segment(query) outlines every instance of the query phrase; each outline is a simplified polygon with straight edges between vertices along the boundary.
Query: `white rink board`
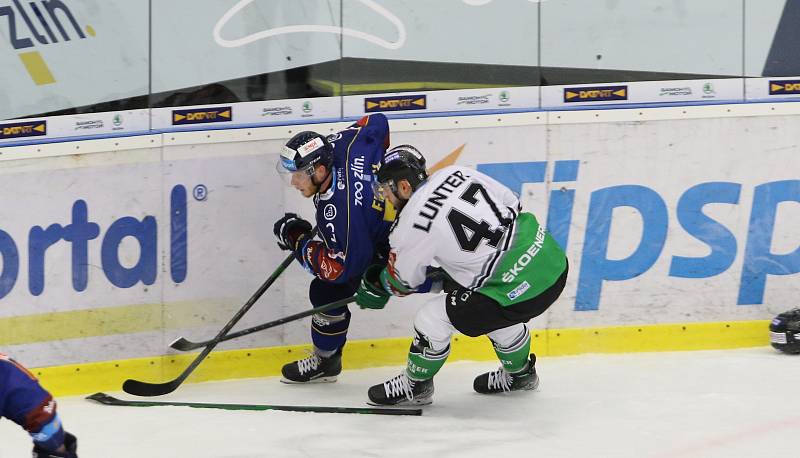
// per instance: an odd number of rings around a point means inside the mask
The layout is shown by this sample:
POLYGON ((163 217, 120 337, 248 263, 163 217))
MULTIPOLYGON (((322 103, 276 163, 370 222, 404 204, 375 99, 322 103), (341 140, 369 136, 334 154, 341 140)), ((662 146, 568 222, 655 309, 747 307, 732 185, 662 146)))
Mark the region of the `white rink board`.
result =
MULTIPOLYGON (((641 109, 630 114, 605 112, 618 120, 598 123, 591 112, 447 118, 391 121, 393 144, 411 143, 421 148, 432 165, 463 145, 456 163, 484 170, 522 193, 523 205, 543 222, 554 217, 550 229, 566 240, 571 272, 565 293, 546 315, 532 321, 535 328, 766 319, 794 305, 800 279, 800 173, 797 151, 796 115, 707 117, 696 119, 632 120, 641 109)), ((163 134, 164 146, 71 156, 3 161, 4 204, 0 209, 0 228, 7 236, 0 244, 6 269, 11 262, 9 239, 18 253, 18 274, 0 298, 0 318, 109 307, 152 310, 154 327, 134 333, 6 346, 5 350, 34 366, 87 362, 161 354, 174 337, 204 338, 218 331, 287 254, 275 248, 271 224, 287 210, 312 217, 313 205, 278 180, 273 168, 280 145, 290 134, 286 128, 163 134), (69 226, 77 201, 86 202, 88 223, 97 223, 98 236, 87 239, 86 289, 77 290, 70 243, 56 239, 44 252, 44 288, 38 291, 28 272, 41 250, 29 250, 32 227, 69 226), (135 239, 127 236, 103 252, 103 242, 119 219, 142 221, 150 215, 156 220, 156 277, 121 287, 108 280, 114 252, 122 267, 130 269, 141 261, 141 249, 135 239), (169 235, 181 222, 173 210, 185 201, 185 250, 169 235)), ((427 300, 443 300, 432 295, 393 299, 384 311, 354 311, 349 339, 409 336, 415 310, 427 300)), ((238 326, 249 326, 306 309, 309 275, 293 264, 238 326)), ((223 345, 226 349, 308 343, 308 321, 299 321, 223 345)), ((710 115, 708 109, 683 107, 690 114, 710 115)), ((647 119, 670 111, 643 110, 647 119)), ((314 125, 322 132, 341 125, 314 125)), ((34 147, 21 147, 22 158, 34 147)), ((17 150, 6 148, 4 160, 17 150)))
POLYGON ((412 142, 431 157, 430 163, 462 144, 466 145, 458 163, 478 167, 499 169, 493 176, 506 183, 516 183, 526 209, 534 212, 542 223, 548 221, 548 211, 566 208, 550 201, 550 192, 564 194, 574 190, 574 207, 561 213, 571 216, 567 248, 571 272, 564 295, 548 313, 548 320, 533 320, 535 327, 580 327, 584 326, 764 319, 796 304, 795 295, 800 283, 800 237, 794 229, 800 222, 800 163, 797 159, 796 117, 761 117, 618 123, 563 124, 499 128, 394 135, 394 142, 412 142), (579 161, 576 178, 552 182, 558 161, 579 161), (695 234, 714 244, 717 258, 698 262, 691 267, 675 257, 704 258, 712 252, 695 234), (708 201, 701 211, 711 220, 703 220, 691 206, 708 201), (767 268, 787 275, 758 275, 767 268), (544 180, 536 177, 535 168, 543 168, 544 180), (741 277, 746 263, 753 272, 741 277), (598 234, 604 226, 609 232, 607 238, 598 234), (609 280, 613 268, 620 280, 609 280), (641 244, 641 255, 631 257, 641 244), (645 218, 649 235, 643 236, 645 218), (774 223, 768 220, 774 207, 774 223), (746 257, 748 242, 753 250, 746 257), (783 200, 776 206, 770 199, 783 200))

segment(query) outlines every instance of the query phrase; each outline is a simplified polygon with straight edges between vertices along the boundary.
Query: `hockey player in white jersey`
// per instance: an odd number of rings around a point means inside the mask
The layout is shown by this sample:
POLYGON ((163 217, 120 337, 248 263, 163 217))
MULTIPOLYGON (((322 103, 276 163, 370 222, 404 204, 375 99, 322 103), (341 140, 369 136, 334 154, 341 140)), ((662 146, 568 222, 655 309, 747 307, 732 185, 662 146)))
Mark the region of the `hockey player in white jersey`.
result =
POLYGON ((427 404, 432 402, 433 378, 449 356, 451 335, 457 331, 469 336, 487 335, 502 365, 499 369, 475 377, 473 386, 475 391, 486 394, 535 389, 539 382, 535 367, 535 355, 530 352, 530 335, 526 322, 543 313, 561 294, 567 278, 568 263, 564 252, 531 213, 522 212, 518 198, 512 191, 487 175, 466 167, 449 166, 427 177, 423 156, 411 145, 402 145, 389 150, 382 160, 374 187, 401 212, 390 237, 391 250, 387 267, 371 266, 364 275, 356 298, 362 308, 383 308, 391 295, 400 296, 443 288, 448 293, 443 303, 428 304, 419 310, 414 321, 414 339, 408 355, 407 367, 400 375, 368 389, 369 403, 375 405, 427 404), (431 275, 433 265, 446 275, 431 275))

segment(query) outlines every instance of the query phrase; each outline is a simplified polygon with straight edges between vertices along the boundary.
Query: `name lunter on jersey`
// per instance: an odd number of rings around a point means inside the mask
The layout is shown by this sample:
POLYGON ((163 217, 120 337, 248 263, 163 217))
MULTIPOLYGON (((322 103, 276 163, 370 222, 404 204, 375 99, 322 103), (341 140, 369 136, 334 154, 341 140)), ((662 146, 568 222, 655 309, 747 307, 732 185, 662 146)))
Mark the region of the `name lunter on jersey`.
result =
POLYGON ((414 228, 421 230, 425 232, 429 232, 434 220, 438 214, 440 209, 443 205, 443 201, 447 199, 451 194, 469 178, 469 175, 464 175, 459 169, 452 173, 438 186, 433 190, 421 208, 417 215, 427 221, 420 223, 416 221, 413 225, 414 228), (430 213, 424 211, 429 209, 430 213))

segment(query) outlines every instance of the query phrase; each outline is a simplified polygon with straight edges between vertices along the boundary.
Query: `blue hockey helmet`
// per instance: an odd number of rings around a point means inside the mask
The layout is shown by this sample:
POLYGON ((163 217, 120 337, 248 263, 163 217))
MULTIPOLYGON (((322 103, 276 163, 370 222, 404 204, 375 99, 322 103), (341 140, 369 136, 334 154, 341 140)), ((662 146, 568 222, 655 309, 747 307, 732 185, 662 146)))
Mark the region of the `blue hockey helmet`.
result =
POLYGON ((280 160, 276 166, 277 170, 281 173, 292 173, 303 170, 307 172, 309 175, 313 174, 314 167, 319 164, 324 165, 330 170, 333 160, 333 147, 326 137, 318 133, 311 131, 303 131, 293 136, 284 146, 281 151, 280 160))

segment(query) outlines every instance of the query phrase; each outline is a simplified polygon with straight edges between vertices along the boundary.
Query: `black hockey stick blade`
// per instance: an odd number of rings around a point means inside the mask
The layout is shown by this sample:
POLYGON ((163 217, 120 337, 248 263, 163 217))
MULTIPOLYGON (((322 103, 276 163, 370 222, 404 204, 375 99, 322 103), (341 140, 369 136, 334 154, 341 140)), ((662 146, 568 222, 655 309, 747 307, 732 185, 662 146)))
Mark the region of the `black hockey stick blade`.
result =
MULTIPOLYGON (((125 392, 132 395, 149 397, 167 394, 178 388, 183 382, 216 346, 222 341, 227 340, 226 335, 232 325, 236 321, 232 320, 215 339, 208 344, 204 349, 182 373, 176 379, 162 383, 151 383, 129 379, 124 382, 122 387, 125 392)), ((285 317, 257 326, 258 330, 261 330, 277 326, 309 316, 314 314, 341 307, 355 301, 356 296, 352 296, 328 304, 285 317)))
POLYGON ((214 403, 180 402, 132 401, 119 399, 101 392, 89 396, 85 398, 105 405, 120 406, 143 407, 173 406, 212 409, 257 411, 275 410, 282 411, 326 413, 340 413, 388 415, 422 416, 422 409, 394 408, 367 408, 312 406, 265 405, 259 404, 234 404, 214 403))
POLYGON ((183 337, 179 337, 173 341, 170 345, 170 347, 176 350, 181 351, 188 351, 196 349, 209 344, 213 341, 211 340, 200 342, 193 342, 183 337))
MULTIPOLYGON (((123 385, 123 389, 130 394, 141 396, 156 396, 166 394, 175 390, 203 360, 213 349, 217 344, 208 346, 175 380, 159 384, 151 384, 130 379, 125 381, 123 385)), ((276 269, 265 281, 219 332, 215 339, 219 339, 228 333, 230 330, 250 309, 292 262, 294 256, 290 253, 281 263, 276 269)))
POLYGON ((124 382, 122 387, 125 392, 133 395, 146 397, 159 396, 173 392, 183 381, 182 379, 177 379, 163 383, 151 383, 139 381, 133 379, 129 379, 124 382))

